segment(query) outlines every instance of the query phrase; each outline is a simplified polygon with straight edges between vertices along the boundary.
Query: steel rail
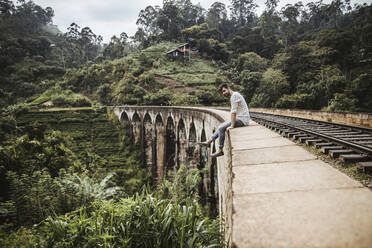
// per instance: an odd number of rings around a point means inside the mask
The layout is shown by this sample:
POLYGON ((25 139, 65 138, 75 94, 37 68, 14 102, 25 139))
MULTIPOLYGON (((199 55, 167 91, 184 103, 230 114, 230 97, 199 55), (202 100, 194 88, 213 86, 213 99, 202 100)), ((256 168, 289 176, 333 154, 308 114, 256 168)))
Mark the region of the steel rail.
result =
POLYGON ((309 122, 324 124, 329 126, 330 125, 335 126, 357 130, 363 131, 372 134, 372 128, 363 127, 353 126, 345 124, 328 122, 324 121, 308 119, 299 117, 288 116, 273 114, 262 113, 256 112, 250 112, 251 115, 258 114, 262 115, 273 116, 283 118, 293 119, 298 120, 303 120, 309 122))
MULTIPOLYGON (((355 152, 364 154, 370 156, 368 157, 372 157, 372 149, 368 147, 364 146, 351 142, 347 141, 334 137, 316 132, 292 125, 285 123, 280 122, 276 122, 272 120, 268 120, 264 118, 257 117, 256 118, 255 113, 251 113, 251 118, 256 121, 257 120, 261 120, 263 122, 268 122, 276 125, 280 125, 285 127, 288 128, 302 132, 316 136, 332 142, 341 146, 348 147, 355 151, 355 152)), ((334 123, 330 123, 322 122, 322 124, 334 125, 334 123)), ((284 118, 288 116, 286 116, 277 116, 280 118, 284 118)), ((270 114, 263 114, 269 116, 273 116, 270 114)), ((295 117, 291 117, 292 119, 296 119, 295 117)), ((314 121, 315 124, 318 121, 314 121)), ((353 126, 349 126, 348 128, 352 127, 353 126)), ((299 118, 302 119, 303 121, 303 118, 299 118)), ((262 115, 262 113, 259 114, 262 115)))

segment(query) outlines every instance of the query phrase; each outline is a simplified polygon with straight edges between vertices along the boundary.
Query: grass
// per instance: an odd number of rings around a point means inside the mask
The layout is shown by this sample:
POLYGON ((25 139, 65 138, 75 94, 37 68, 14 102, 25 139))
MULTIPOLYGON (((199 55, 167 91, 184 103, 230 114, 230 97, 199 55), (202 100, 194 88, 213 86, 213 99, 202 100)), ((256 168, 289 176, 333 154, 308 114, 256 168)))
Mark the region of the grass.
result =
POLYGON ((75 111, 90 110, 94 110, 94 108, 92 107, 53 107, 55 108, 39 109, 38 108, 37 112, 51 112, 68 111, 75 111))
MULTIPOLYGON (((148 71, 159 77, 169 78, 184 86, 200 88, 198 86, 202 86, 214 84, 218 76, 219 77, 217 69, 208 63, 204 60, 200 58, 198 54, 192 54, 190 62, 176 61, 170 61, 166 56, 166 52, 172 49, 177 47, 179 44, 168 42, 164 42, 150 47, 142 51, 145 55, 155 60, 156 60, 156 66, 153 67, 148 71)), ((139 55, 132 57, 136 60, 139 56, 139 55)))
POLYGON ((39 105, 48 101, 52 98, 48 96, 41 96, 37 98, 28 105, 33 106, 39 105))
POLYGON ((150 71, 156 75, 170 78, 179 82, 186 86, 200 86, 205 85, 214 84, 218 76, 216 69, 202 60, 198 58, 192 58, 190 63, 185 63, 174 61, 176 62, 168 61, 164 61, 158 68, 154 68, 150 71))

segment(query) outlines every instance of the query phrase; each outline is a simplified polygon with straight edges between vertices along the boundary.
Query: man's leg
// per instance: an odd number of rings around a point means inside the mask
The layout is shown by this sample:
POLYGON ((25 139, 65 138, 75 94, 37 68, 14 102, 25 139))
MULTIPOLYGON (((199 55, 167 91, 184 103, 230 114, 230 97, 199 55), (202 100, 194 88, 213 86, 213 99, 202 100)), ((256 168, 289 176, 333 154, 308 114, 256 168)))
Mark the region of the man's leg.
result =
MULTIPOLYGON (((231 121, 225 121, 225 122, 219 125, 219 126, 212 136, 211 135, 210 141, 212 142, 218 138, 219 136, 219 142, 221 148, 221 139, 225 140, 224 139, 225 132, 228 126, 229 127, 231 125, 231 121)), ((224 141, 222 141, 222 147, 223 149, 223 145, 224 141)))
MULTIPOLYGON (((215 153, 211 154, 212 157, 216 157, 224 155, 223 150, 225 138, 225 134, 226 130, 230 125, 231 127, 231 121, 226 121, 228 122, 224 122, 221 126, 220 124, 218 131, 219 131, 219 150, 215 153)), ((234 127, 239 127, 244 126, 244 123, 240 120, 237 119, 234 127)))
POLYGON ((219 137, 220 137, 220 141, 221 139, 220 135, 226 131, 226 128, 230 126, 231 125, 231 121, 227 121, 219 125, 219 127, 217 129, 208 140, 208 141, 203 142, 199 142, 200 145, 204 146, 208 146, 219 137))
POLYGON ((235 123, 235 127, 234 125, 235 129, 237 127, 241 127, 245 126, 243 122, 239 119, 237 119, 235 123))
MULTIPOLYGON (((230 126, 231 126, 231 121, 227 121, 225 122, 219 126, 218 130, 219 132, 219 148, 222 150, 224 146, 225 136, 226 129, 230 126)), ((237 119, 234 127, 240 127, 244 126, 244 124, 241 120, 237 119)))
POLYGON ((218 128, 214 134, 212 135, 211 140, 215 140, 218 136, 219 138, 219 146, 218 150, 214 153, 209 156, 214 157, 216 157, 224 155, 223 150, 225 138, 225 134, 226 130, 230 125, 231 127, 231 121, 227 121, 223 123, 218 127, 218 128))
MULTIPOLYGON (((213 134, 208 141, 204 142, 200 142, 199 144, 204 146, 208 146, 215 140, 219 137, 219 147, 217 152, 213 154, 210 155, 213 157, 215 157, 223 155, 223 150, 225 138, 225 134, 226 130, 230 125, 231 127, 231 121, 225 121, 224 123, 220 124, 218 128, 213 134)), ((237 119, 235 123, 235 127, 239 127, 244 126, 244 124, 241 120, 237 119)))

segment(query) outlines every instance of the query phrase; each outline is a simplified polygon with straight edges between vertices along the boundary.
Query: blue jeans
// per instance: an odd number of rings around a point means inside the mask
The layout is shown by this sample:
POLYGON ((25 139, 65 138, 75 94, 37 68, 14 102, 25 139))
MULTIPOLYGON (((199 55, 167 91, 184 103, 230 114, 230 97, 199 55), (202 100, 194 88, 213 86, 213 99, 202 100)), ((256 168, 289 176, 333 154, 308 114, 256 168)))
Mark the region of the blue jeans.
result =
MULTIPOLYGON (((210 139, 212 142, 218 138, 219 136, 219 148, 221 148, 221 150, 224 146, 225 136, 225 132, 228 127, 231 126, 231 121, 225 121, 225 122, 221 124, 211 137, 210 139)), ((244 126, 244 124, 241 120, 237 119, 234 127, 240 127, 244 126)))

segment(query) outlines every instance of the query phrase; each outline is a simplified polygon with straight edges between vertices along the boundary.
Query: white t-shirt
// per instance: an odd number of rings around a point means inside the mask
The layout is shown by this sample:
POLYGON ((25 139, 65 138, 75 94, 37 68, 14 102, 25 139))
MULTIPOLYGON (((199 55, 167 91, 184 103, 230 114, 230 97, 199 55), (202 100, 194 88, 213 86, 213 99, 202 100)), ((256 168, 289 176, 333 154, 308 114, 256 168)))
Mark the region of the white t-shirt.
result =
POLYGON ((250 119, 250 117, 248 107, 246 102, 244 98, 241 94, 237 92, 233 92, 233 93, 230 98, 231 106, 231 113, 236 113, 236 117, 244 123, 244 125, 249 125, 250 119))

